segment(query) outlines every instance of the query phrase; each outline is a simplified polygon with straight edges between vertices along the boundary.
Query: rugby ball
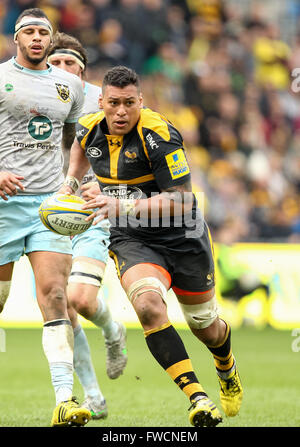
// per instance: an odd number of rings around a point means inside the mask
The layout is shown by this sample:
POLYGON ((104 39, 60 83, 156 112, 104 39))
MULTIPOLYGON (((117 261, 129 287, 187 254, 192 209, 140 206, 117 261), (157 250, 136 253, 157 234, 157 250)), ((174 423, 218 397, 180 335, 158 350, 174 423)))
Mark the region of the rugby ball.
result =
POLYGON ((88 229, 92 225, 92 220, 88 222, 84 220, 93 213, 93 210, 82 210, 81 208, 84 203, 86 203, 84 199, 74 195, 60 194, 56 194, 43 201, 39 208, 39 216, 43 224, 50 230, 61 235, 72 236, 82 233, 88 229))

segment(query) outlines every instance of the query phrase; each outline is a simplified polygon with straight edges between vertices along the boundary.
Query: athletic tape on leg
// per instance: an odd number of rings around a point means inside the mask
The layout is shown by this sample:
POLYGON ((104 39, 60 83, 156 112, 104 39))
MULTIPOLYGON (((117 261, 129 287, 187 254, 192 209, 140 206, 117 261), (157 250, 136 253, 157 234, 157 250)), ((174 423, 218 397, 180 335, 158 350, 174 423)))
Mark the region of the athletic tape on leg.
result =
POLYGON ((104 273, 102 268, 98 265, 93 264, 89 262, 83 261, 74 261, 72 267, 68 282, 71 283, 78 283, 96 285, 94 286, 100 287, 104 273))
POLYGON ((190 305, 179 303, 183 312, 186 321, 191 328, 198 329, 202 329, 206 328, 211 325, 218 316, 218 312, 216 296, 214 295, 212 299, 204 303, 197 304, 193 305, 190 305))
POLYGON ((155 277, 146 277, 148 278, 143 278, 134 282, 129 288, 127 292, 127 295, 132 304, 134 304, 135 300, 143 293, 151 291, 156 293, 160 295, 164 302, 165 302, 167 295, 167 290, 163 283, 159 279, 155 277))

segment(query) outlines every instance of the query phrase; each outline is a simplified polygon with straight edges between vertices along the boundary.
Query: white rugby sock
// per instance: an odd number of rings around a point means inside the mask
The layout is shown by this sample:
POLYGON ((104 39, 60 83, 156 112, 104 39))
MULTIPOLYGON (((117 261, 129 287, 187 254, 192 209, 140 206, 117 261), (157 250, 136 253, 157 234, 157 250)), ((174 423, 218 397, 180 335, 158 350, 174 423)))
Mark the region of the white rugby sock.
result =
POLYGON ((118 323, 113 320, 109 309, 104 299, 98 297, 98 306, 96 311, 94 315, 89 320, 97 326, 102 328, 102 332, 106 340, 110 341, 114 341, 118 339, 120 335, 119 334, 119 327, 118 323))
POLYGON ((73 351, 74 341, 73 330, 70 321, 65 319, 61 319, 57 320, 49 321, 44 324, 43 330, 42 341, 44 351, 49 363, 51 378, 55 393, 56 399, 56 405, 63 401, 70 399, 72 397, 73 385, 73 351))
POLYGON ((102 401, 105 399, 99 387, 94 369, 91 358, 89 345, 84 331, 79 324, 74 330, 74 365, 75 371, 84 390, 85 397, 98 397, 102 401))

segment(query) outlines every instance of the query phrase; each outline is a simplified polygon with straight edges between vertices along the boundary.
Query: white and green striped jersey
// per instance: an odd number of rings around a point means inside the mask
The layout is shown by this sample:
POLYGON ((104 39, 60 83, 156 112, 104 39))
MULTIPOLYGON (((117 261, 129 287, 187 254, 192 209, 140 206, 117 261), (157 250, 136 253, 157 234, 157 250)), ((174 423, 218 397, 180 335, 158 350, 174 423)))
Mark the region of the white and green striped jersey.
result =
POLYGON ((75 123, 82 113, 84 98, 81 80, 76 76, 51 65, 45 70, 29 70, 20 65, 13 58, 0 65, 0 171, 8 171, 24 177, 23 184, 26 190, 21 194, 39 194, 57 191, 64 180, 63 169, 62 134, 64 123, 75 123))

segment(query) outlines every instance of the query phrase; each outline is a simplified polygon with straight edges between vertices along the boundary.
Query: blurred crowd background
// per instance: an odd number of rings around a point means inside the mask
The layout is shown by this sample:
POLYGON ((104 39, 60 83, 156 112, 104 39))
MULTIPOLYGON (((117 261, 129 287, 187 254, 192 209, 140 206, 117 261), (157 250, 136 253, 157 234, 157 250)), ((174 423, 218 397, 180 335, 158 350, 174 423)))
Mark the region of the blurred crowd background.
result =
POLYGON ((135 69, 141 77, 145 105, 165 115, 182 132, 193 173, 194 189, 205 193, 205 214, 216 242, 223 237, 229 242, 243 241, 274 242, 300 242, 300 0, 100 0, 0 0, 0 61, 3 62, 16 54, 13 40, 14 22, 25 8, 40 7, 47 13, 55 29, 71 34, 80 40, 88 52, 89 63, 87 77, 89 81, 100 85, 103 72, 110 66, 125 64, 135 69))

